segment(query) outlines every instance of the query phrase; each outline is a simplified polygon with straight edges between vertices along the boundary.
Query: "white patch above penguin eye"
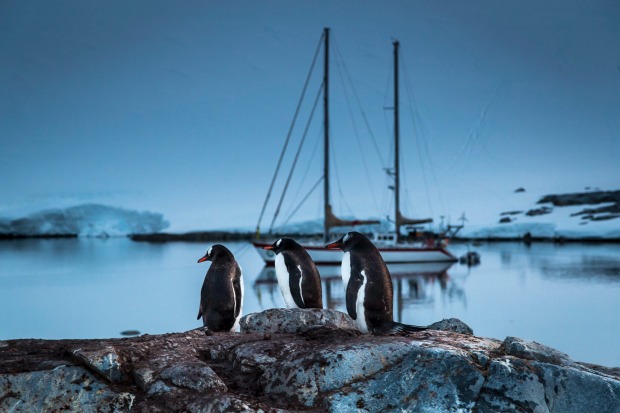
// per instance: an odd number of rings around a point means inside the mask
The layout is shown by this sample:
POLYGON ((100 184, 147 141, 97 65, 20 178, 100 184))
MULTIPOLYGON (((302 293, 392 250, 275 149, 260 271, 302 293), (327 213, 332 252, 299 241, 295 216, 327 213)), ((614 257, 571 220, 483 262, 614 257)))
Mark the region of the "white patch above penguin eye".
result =
POLYGON ((210 247, 207 252, 207 256, 211 256, 212 250, 214 248, 210 247))
POLYGON ((350 237, 351 235, 350 231, 349 233, 346 234, 343 239, 343 243, 346 243, 350 237))
POLYGON ((281 242, 282 244, 282 239, 278 239, 280 240, 277 240, 276 245, 278 247, 280 247, 281 242))

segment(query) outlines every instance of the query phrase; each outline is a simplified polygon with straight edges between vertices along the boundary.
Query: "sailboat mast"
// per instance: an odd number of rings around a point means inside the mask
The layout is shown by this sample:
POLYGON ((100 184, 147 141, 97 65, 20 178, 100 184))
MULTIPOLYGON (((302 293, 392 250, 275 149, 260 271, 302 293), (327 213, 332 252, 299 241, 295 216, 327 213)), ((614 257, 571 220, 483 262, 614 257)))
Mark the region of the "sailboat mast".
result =
POLYGON ((328 212, 330 203, 329 178, 329 32, 330 28, 324 28, 324 74, 323 81, 324 125, 324 171, 323 175, 324 187, 324 241, 329 242, 329 231, 328 212))
POLYGON ((400 193, 399 144, 399 89, 398 58, 399 44, 398 40, 393 42, 394 50, 394 152, 394 183, 395 205, 395 229, 396 243, 400 242, 400 224, 399 220, 400 214, 399 204, 400 200, 400 193))

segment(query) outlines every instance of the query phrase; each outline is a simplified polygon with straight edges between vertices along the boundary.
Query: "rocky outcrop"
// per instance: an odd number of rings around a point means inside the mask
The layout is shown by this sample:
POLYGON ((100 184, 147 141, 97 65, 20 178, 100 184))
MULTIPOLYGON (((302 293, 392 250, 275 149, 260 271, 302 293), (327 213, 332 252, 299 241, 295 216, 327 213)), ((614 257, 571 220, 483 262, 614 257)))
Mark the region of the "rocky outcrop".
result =
POLYGON ((546 214, 550 214, 553 210, 553 208, 545 206, 541 206, 543 207, 528 210, 528 211, 524 214, 531 217, 536 216, 544 215, 546 214))
POLYGON ((301 333, 309 329, 324 326, 332 328, 347 330, 358 330, 356 322, 343 312, 327 309, 269 309, 259 313, 254 313, 244 316, 240 321, 240 328, 241 332, 263 333, 294 334, 301 333))
POLYGON ((599 221, 620 218, 620 190, 614 191, 591 191, 579 193, 548 195, 539 200, 537 204, 550 203, 558 207, 584 205, 609 204, 599 207, 591 207, 585 208, 580 211, 571 214, 571 216, 581 216, 581 220, 599 221))
POLYGON ((620 204, 620 190, 613 191, 590 191, 577 193, 559 194, 553 194, 542 197, 537 203, 539 204, 550 203, 556 206, 565 206, 588 205, 607 203, 611 203, 620 204))
MULTIPOLYGON (((355 335, 361 334, 355 321, 345 313, 329 309, 294 309, 271 309, 258 313, 253 313, 240 318, 240 332, 255 333, 297 334, 315 330, 323 332, 333 329, 345 330, 344 334, 355 335)), ((442 320, 427 326, 432 330, 450 331, 473 336, 473 330, 459 319, 452 318, 442 320)))
POLYGON ((347 315, 329 310, 270 310, 246 316, 241 324, 244 332, 205 334, 199 330, 182 333, 106 340, 13 340, 0 343, 0 411, 166 412, 171 411, 207 412, 310 411, 509 412, 620 412, 620 380, 615 374, 618 370, 573 362, 567 355, 535 342, 509 337, 502 341, 472 336, 468 326, 454 319, 436 323, 433 328, 463 331, 428 330, 408 335, 369 336, 361 334, 347 315))

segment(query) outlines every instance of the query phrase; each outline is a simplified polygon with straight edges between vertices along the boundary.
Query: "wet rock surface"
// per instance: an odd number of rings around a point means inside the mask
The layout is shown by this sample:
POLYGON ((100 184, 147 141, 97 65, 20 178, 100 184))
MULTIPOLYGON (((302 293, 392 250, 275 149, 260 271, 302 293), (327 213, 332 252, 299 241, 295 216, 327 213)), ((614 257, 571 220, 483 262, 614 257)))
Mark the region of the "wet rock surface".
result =
POLYGON ((206 412, 370 411, 449 412, 581 412, 588 411, 620 413, 620 380, 616 369, 575 362, 563 353, 535 342, 509 337, 502 341, 472 336, 469 328, 458 320, 441 320, 439 327, 465 332, 430 330, 404 335, 375 336, 363 335, 349 324, 344 317, 327 310, 270 310, 247 318, 262 321, 255 331, 244 333, 215 333, 208 337, 201 331, 105 340, 7 340, 0 345, 0 411, 168 412, 173 411, 206 412), (278 320, 275 327, 264 320, 278 320))

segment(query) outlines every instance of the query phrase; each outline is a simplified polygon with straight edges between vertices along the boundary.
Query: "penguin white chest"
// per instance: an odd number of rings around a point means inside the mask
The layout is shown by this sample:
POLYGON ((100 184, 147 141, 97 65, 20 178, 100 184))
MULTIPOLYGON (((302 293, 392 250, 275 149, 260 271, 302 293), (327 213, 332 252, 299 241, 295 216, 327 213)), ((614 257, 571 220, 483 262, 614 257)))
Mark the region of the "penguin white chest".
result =
POLYGON ((361 276, 363 277, 363 281, 361 287, 359 288, 356 300, 356 309, 357 317, 356 321, 360 329, 364 333, 368 333, 368 328, 365 315, 365 308, 364 304, 365 298, 365 290, 367 282, 367 277, 364 270, 361 270, 361 276))
POLYGON ((291 291, 289 274, 285 263, 283 254, 277 254, 275 260, 275 267, 277 280, 287 308, 298 308, 293 298, 291 291))
POLYGON ((234 284, 231 280, 231 285, 234 302, 234 309, 238 308, 237 307, 237 302, 239 302, 239 313, 235 319, 235 322, 233 326, 230 331, 236 331, 239 326, 240 319, 243 313, 243 303, 244 289, 243 276, 241 272, 240 277, 240 295, 238 298, 236 294, 234 284))
POLYGON ((350 277, 351 271, 350 257, 350 253, 349 252, 345 252, 342 259, 341 266, 341 276, 343 281, 343 285, 345 290, 346 291, 350 277))

